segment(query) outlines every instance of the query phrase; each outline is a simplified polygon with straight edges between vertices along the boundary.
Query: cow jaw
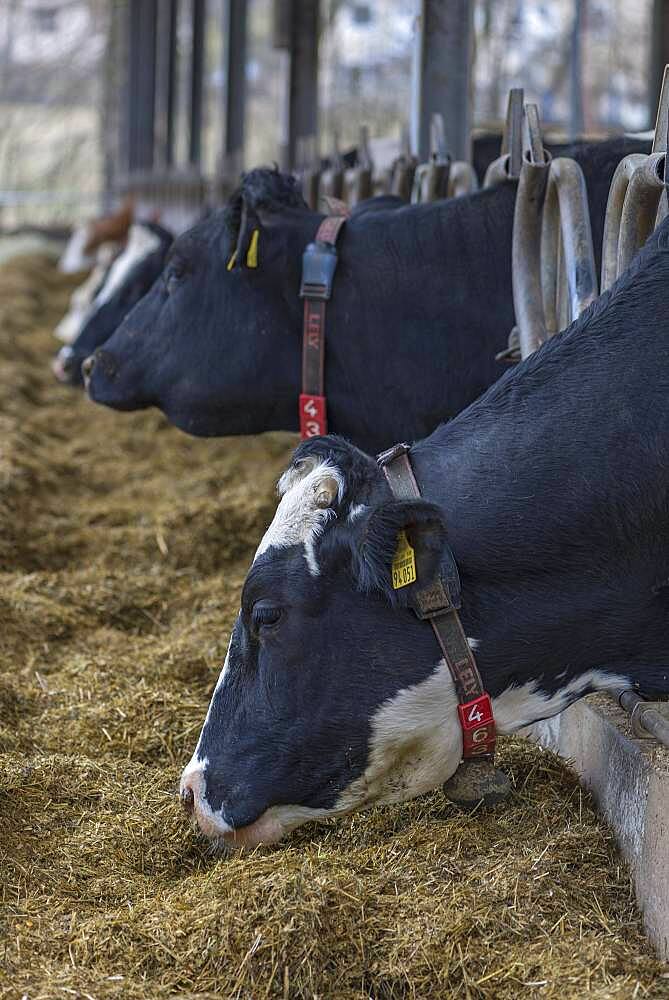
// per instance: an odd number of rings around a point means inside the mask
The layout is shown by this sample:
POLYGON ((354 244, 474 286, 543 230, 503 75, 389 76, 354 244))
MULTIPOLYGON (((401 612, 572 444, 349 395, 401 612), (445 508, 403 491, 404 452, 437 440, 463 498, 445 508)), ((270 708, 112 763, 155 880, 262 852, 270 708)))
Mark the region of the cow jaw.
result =
MULTIPOLYGON (((200 830, 212 843, 215 849, 244 850, 275 843, 304 823, 344 816, 367 807, 404 801, 434 789, 448 779, 455 771, 461 759, 462 739, 456 711, 457 699, 452 679, 445 661, 441 659, 433 672, 425 681, 400 691, 379 707, 371 723, 369 763, 363 774, 343 790, 332 809, 319 809, 296 805, 269 806, 253 823, 235 829, 224 817, 223 811, 214 812, 206 801, 205 773, 210 760, 199 755, 199 746, 182 776, 180 789, 189 788, 194 792, 194 817, 200 830)), ((226 669, 218 680, 221 685, 226 669)))
POLYGON ((447 780, 457 770, 462 754, 462 737, 457 714, 457 697, 453 681, 446 663, 442 658, 426 680, 402 690, 380 706, 371 722, 371 731, 369 763, 363 774, 344 791, 337 802, 336 812, 349 812, 374 804, 386 804, 408 800, 433 789, 447 780))

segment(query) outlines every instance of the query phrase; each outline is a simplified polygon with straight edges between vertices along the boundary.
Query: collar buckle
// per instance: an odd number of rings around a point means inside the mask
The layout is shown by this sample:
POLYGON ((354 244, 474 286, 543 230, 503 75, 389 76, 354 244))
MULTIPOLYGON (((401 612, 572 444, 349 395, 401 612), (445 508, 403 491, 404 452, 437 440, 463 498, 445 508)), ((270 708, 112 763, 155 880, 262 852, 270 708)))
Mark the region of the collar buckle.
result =
POLYGON ((308 244, 303 253, 302 260, 302 275, 300 293, 300 298, 314 299, 327 301, 331 298, 333 281, 337 265, 337 253, 334 245, 320 241, 316 241, 308 244))

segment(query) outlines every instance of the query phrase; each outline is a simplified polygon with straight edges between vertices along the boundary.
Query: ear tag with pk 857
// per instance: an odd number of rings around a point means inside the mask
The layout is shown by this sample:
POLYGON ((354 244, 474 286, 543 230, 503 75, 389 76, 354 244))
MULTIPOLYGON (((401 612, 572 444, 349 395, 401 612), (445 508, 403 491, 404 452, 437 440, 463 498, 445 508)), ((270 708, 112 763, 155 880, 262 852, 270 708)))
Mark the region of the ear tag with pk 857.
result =
POLYGON ((403 530, 398 533, 397 540, 397 547, 392 564, 392 583, 394 589, 399 589, 416 581, 417 577, 416 572, 415 551, 407 539, 406 532, 403 530))

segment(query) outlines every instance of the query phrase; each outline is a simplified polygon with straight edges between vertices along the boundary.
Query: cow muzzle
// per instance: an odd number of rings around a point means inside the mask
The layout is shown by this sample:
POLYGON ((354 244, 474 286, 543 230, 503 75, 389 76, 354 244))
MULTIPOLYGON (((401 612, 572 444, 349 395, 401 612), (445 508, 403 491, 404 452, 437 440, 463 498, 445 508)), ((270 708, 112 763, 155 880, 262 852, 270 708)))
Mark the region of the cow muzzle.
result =
POLYGON ((206 801, 204 770, 201 766, 190 763, 183 773, 180 785, 180 800, 185 812, 194 822, 205 837, 219 846, 235 851, 247 851, 262 845, 275 844, 293 827, 285 825, 276 814, 276 810, 270 808, 248 825, 236 828, 231 825, 219 814, 214 813, 206 801))

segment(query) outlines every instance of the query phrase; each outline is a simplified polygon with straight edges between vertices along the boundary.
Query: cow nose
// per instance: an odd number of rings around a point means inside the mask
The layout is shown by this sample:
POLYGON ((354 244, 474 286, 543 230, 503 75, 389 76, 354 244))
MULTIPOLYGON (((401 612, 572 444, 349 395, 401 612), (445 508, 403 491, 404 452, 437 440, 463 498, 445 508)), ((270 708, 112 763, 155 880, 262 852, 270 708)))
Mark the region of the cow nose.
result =
POLYGON ((82 364, 82 372, 85 379, 89 379, 91 375, 96 363, 96 359, 94 355, 91 355, 84 360, 82 364))
POLYGON ((193 814, 194 810, 194 793, 192 788, 188 786, 184 786, 181 792, 181 802, 184 809, 189 816, 193 814))

